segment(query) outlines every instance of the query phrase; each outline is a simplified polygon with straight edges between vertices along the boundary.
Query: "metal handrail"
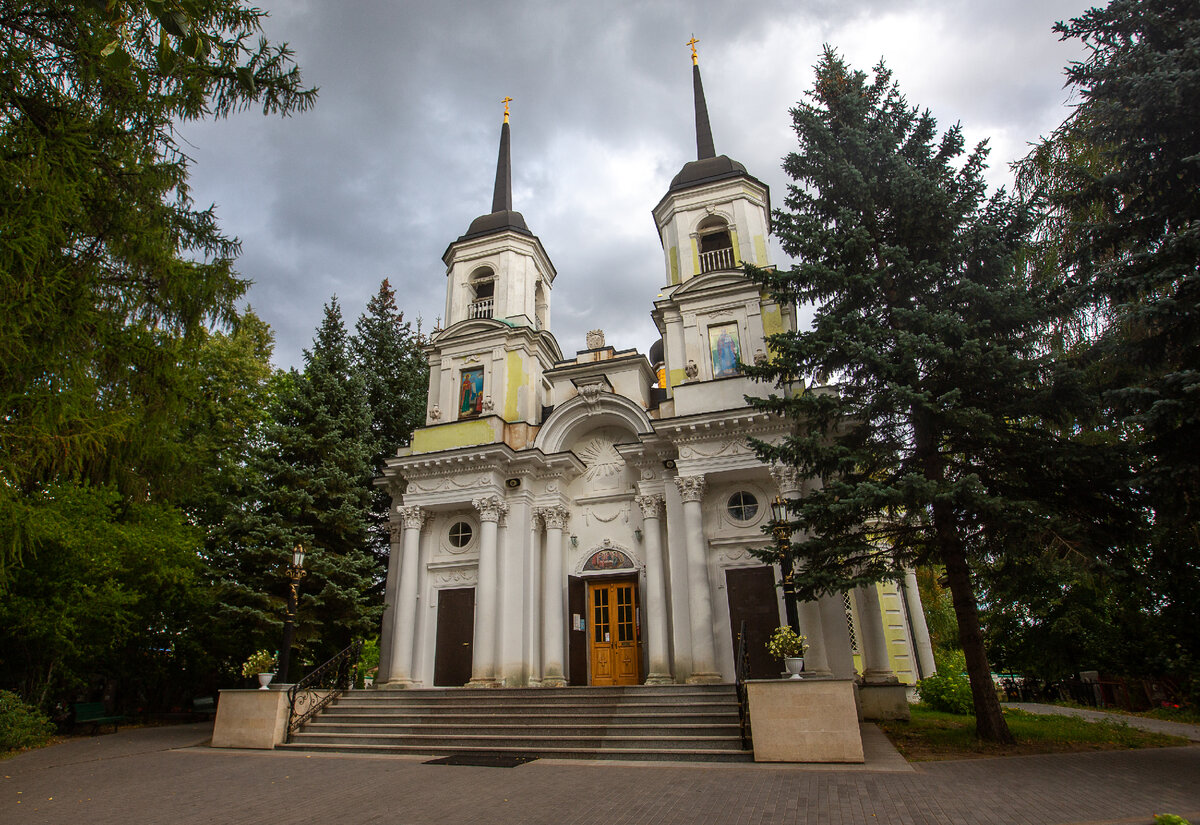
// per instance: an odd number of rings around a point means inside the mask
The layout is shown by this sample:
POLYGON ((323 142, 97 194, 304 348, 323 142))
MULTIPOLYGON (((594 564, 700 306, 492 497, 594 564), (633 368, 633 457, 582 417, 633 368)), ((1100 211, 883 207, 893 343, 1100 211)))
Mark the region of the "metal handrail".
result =
POLYGON ((306 722, 350 688, 354 677, 354 672, 362 646, 362 640, 357 640, 308 674, 289 689, 289 719, 287 731, 287 741, 306 722))
POLYGON ((750 668, 749 655, 746 636, 746 623, 743 619, 740 624, 737 642, 737 651, 735 659, 735 682, 738 705, 741 739, 743 749, 752 749, 752 733, 746 680, 750 678, 750 668))

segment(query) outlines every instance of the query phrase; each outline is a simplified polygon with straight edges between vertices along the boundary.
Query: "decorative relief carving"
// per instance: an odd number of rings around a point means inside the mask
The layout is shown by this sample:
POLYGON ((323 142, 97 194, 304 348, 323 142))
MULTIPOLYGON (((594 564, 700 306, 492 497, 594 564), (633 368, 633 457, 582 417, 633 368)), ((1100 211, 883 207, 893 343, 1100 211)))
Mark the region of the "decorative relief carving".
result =
POLYGON ((644 519, 656 519, 660 518, 664 501, 661 496, 653 495, 640 495, 635 498, 636 503, 641 509, 642 515, 644 519))
POLYGON ((587 404, 595 404, 599 399, 604 390, 604 385, 599 382, 595 382, 582 385, 578 387, 578 393, 587 404))
POLYGON ((702 499, 706 486, 706 478, 702 476, 679 476, 673 479, 681 497, 684 502, 698 502, 702 499))
POLYGON ((787 496, 793 496, 799 493, 801 489, 801 478, 798 470, 795 466, 776 463, 771 463, 770 472, 781 492, 787 496))
POLYGON ((710 458, 730 454, 746 453, 750 452, 750 448, 744 439, 740 437, 732 437, 718 444, 709 443, 703 446, 696 444, 689 446, 680 446, 680 455, 685 458, 700 457, 710 458))
POLYGON ((594 518, 598 521, 604 523, 609 523, 615 520, 625 512, 625 506, 618 506, 611 515, 606 516, 597 511, 595 507, 589 507, 585 515, 590 518, 594 518))
POLYGON ((694 360, 689 360, 684 369, 685 375, 689 380, 693 380, 697 378, 699 373, 699 368, 694 360))
POLYGON ((482 407, 483 411, 488 412, 493 411, 495 407, 494 402, 490 395, 484 398, 482 403, 482 407))
POLYGON ((502 515, 507 513, 508 507, 498 496, 493 495, 472 499, 472 505, 479 513, 481 521, 499 522, 502 515))
POLYGON ((744 562, 753 559, 747 548, 741 548, 739 549, 730 549, 722 551, 718 555, 719 561, 730 563, 744 562))
POLYGON ((398 508, 398 512, 401 518, 402 524, 405 529, 421 529, 427 519, 429 514, 417 506, 406 506, 398 508))
POLYGON ((753 358, 754 364, 760 366, 767 363, 769 359, 765 352, 760 348, 755 351, 753 358))
POLYGON ((436 403, 429 411, 429 419, 434 422, 440 421, 441 416, 441 412, 439 407, 436 403))
POLYGON ((582 445, 574 448, 575 453, 587 467, 583 477, 590 482, 594 488, 608 488, 619 482, 625 467, 625 461, 613 446, 614 437, 609 432, 603 432, 590 439, 582 445))
POLYGON ((402 541, 403 531, 403 525, 395 522, 390 522, 388 528, 390 543, 397 544, 402 541))
POLYGON ((570 517, 570 511, 564 506, 556 505, 542 508, 537 508, 537 513, 543 520, 547 529, 564 529, 570 517))
POLYGON ((602 329, 589 330, 586 335, 586 345, 587 349, 598 349, 605 346, 605 336, 602 329))
POLYGON ((477 583, 477 570, 473 568, 438 571, 433 577, 435 585, 473 585, 477 583))

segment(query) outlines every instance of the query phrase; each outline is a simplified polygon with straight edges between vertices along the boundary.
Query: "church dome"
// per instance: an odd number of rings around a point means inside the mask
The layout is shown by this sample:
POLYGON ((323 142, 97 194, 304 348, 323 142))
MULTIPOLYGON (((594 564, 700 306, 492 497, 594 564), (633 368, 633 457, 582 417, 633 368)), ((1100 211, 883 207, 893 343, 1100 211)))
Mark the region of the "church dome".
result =
POLYGON ((476 218, 470 225, 467 231, 459 240, 463 240, 509 230, 525 234, 532 235, 521 213, 508 209, 503 209, 476 218))
POLYGON ((704 158, 686 163, 680 172, 673 178, 669 187, 669 191, 675 191, 701 184, 735 177, 746 176, 747 172, 743 164, 724 155, 704 158))
POLYGON ((664 347, 663 340, 660 338, 654 342, 649 351, 649 360, 652 365, 658 365, 664 361, 664 347))

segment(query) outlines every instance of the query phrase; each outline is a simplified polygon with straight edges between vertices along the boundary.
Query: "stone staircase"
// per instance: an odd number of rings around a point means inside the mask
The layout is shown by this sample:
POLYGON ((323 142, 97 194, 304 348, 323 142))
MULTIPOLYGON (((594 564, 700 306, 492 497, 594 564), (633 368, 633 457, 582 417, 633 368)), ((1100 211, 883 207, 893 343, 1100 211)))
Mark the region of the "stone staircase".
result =
POLYGON ((556 758, 675 761, 752 761, 752 751, 742 750, 736 694, 733 685, 669 685, 657 686, 479 689, 354 690, 342 696, 297 732, 283 749, 334 752, 415 754, 441 756, 480 754, 556 758))

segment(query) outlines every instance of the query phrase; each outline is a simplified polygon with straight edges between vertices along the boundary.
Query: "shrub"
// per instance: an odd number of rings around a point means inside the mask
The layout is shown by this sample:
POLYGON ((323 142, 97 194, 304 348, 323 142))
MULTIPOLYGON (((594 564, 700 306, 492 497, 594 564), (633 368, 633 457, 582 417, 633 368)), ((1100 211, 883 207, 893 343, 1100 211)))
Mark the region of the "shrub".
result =
POLYGON ((933 710, 957 714, 970 714, 974 713, 973 700, 969 681, 966 676, 956 672, 946 672, 933 675, 919 681, 917 685, 917 691, 923 703, 933 710))
POLYGON ((17 695, 8 691, 0 690, 0 752, 40 746, 46 743, 55 730, 55 726, 48 717, 32 706, 27 704, 17 695))

